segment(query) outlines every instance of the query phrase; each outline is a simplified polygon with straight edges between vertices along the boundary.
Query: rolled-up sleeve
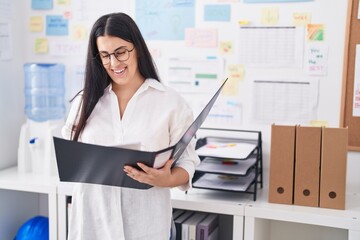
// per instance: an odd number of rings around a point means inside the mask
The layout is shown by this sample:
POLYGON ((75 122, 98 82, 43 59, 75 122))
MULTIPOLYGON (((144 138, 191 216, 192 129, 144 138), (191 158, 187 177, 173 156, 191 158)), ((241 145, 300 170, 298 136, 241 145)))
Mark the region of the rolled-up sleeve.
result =
MULTIPOLYGON (((189 178, 189 183, 177 187, 180 188, 178 189, 185 191, 192 187, 192 180, 195 171, 195 167, 200 164, 200 160, 195 150, 195 146, 196 142, 193 138, 175 165, 176 167, 180 167, 187 171, 189 178)), ((192 123, 194 119, 193 114, 190 108, 185 103, 179 112, 178 110, 173 119, 173 126, 177 126, 173 130, 171 134, 171 144, 175 144, 182 136, 184 133, 192 123)))

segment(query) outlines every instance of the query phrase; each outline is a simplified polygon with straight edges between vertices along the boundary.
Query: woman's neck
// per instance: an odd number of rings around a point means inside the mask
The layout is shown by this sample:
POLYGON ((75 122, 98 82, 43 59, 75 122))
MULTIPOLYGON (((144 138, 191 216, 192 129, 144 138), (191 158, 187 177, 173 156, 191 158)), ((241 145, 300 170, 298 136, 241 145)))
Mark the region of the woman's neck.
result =
POLYGON ((127 100, 131 99, 131 98, 141 86, 144 83, 145 79, 143 78, 135 78, 128 83, 130 84, 123 85, 119 85, 112 83, 112 89, 119 99, 127 99, 127 100))

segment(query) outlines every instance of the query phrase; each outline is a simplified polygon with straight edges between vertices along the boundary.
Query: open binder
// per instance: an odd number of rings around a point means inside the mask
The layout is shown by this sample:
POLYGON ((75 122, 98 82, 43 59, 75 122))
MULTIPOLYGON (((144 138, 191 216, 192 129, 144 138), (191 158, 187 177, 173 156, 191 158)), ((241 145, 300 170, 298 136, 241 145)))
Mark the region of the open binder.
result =
POLYGON ((124 165, 129 165, 138 168, 136 163, 140 161, 148 166, 158 168, 163 166, 168 159, 174 159, 174 163, 178 160, 197 131, 205 120, 227 80, 226 79, 205 107, 176 144, 167 148, 158 151, 152 152, 116 147, 103 146, 72 141, 54 137, 54 143, 60 181, 67 182, 76 182, 98 184, 115 186, 139 189, 148 189, 153 187, 147 184, 140 183, 127 176, 123 171, 124 165))

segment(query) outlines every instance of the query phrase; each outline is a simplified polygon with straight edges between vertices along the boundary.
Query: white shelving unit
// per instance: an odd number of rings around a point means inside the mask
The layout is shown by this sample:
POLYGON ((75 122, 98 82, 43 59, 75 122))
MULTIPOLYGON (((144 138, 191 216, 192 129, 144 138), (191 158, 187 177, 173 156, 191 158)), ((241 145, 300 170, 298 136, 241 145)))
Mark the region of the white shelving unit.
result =
MULTIPOLYGON (((251 196, 239 193, 200 189, 192 189, 186 193, 176 189, 171 190, 172 203, 174 208, 195 211, 216 213, 220 215, 220 231, 222 239, 247 240, 281 240, 285 239, 334 240, 360 240, 360 193, 347 193, 346 210, 339 210, 268 203, 268 193, 266 188, 259 190, 257 201, 253 201, 251 196)), ((43 176, 30 173, 26 174, 19 174, 16 168, 10 168, 0 171, 0 203, 2 207, 0 211, 0 225, 5 226, 0 229, 0 239, 12 239, 17 229, 24 221, 33 216, 45 212, 49 218, 51 240, 66 240, 67 197, 71 195, 74 184, 68 183, 59 183, 56 177, 43 176), (40 201, 44 197, 46 201, 40 201)))
POLYGON ((172 204, 174 208, 188 210, 212 213, 220 214, 220 231, 219 233, 220 239, 224 239, 243 240, 244 208, 250 200, 249 196, 244 197, 242 194, 230 192, 222 192, 210 190, 198 189, 192 189, 186 193, 175 188, 171 192, 172 204))
POLYGON ((352 194, 347 194, 346 199, 346 210, 340 210, 290 205, 276 204, 268 203, 268 190, 259 191, 259 199, 255 202, 249 203, 245 208, 244 240, 261 240, 304 239, 325 239, 329 240, 334 239, 338 240, 343 239, 352 240, 356 240, 360 239, 360 195, 356 193, 352 194), (317 227, 316 231, 313 227, 317 227), (286 229, 291 229, 290 231, 286 229))
POLYGON ((67 201, 67 197, 72 195, 73 188, 74 184, 71 183, 59 182, 57 186, 58 190, 57 191, 57 199, 58 203, 57 207, 58 215, 58 240, 66 240, 67 234, 67 201))
POLYGON ((30 173, 22 174, 18 173, 17 167, 5 169, 0 171, 0 202, 1 206, 0 213, 0 226, 7 226, 6 228, 1 227, 0 234, 0 239, 13 239, 18 228, 27 220, 35 215, 42 215, 46 214, 49 218, 49 234, 51 240, 57 240, 57 195, 56 178, 42 175, 38 175, 30 173), (43 202, 44 196, 47 201, 43 202), (48 208, 44 209, 44 204, 48 208))
MULTIPOLYGON (((221 192, 209 190, 193 189, 186 193, 177 189, 172 189, 171 194, 172 204, 174 208, 188 210, 213 213, 216 213, 220 215, 220 233, 223 239, 243 240, 244 208, 249 200, 249 195, 245 198, 242 194, 221 192)), ((66 240, 66 234, 67 228, 66 217, 67 207, 66 198, 72 194, 73 184, 69 183, 58 183, 58 222, 59 240, 66 240)))

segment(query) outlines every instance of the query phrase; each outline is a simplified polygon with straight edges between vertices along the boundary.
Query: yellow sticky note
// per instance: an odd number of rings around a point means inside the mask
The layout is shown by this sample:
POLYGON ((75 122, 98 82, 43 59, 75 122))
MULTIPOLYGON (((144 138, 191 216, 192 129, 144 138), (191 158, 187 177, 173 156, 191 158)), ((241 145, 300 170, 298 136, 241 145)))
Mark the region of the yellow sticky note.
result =
POLYGON ((320 127, 325 126, 323 127, 328 127, 328 121, 320 120, 311 120, 310 122, 310 126, 320 127))
POLYGON ((240 81, 244 79, 244 75, 245 71, 243 65, 239 64, 231 64, 227 66, 227 68, 228 76, 230 81, 240 81))
POLYGON ((43 17, 39 16, 32 16, 31 18, 30 16, 29 28, 30 32, 42 32, 44 28, 44 22, 43 17))
POLYGON ((219 44, 219 51, 222 55, 226 55, 234 53, 233 52, 233 45, 232 41, 220 41, 219 44))
POLYGON ((307 28, 306 26, 307 32, 307 40, 312 41, 323 41, 324 39, 324 30, 325 28, 323 24, 307 24, 307 28))
POLYGON ((293 13, 293 19, 292 21, 294 26, 305 26, 311 22, 311 14, 309 13, 293 13))
POLYGON ((225 96, 237 96, 239 91, 239 81, 233 80, 231 79, 230 78, 224 86, 222 90, 221 94, 225 96))
POLYGON ((279 9, 277 8, 263 8, 261 12, 261 23, 264 25, 276 25, 278 23, 279 15, 279 9))
POLYGON ((68 6, 69 6, 71 1, 69 0, 57 0, 57 5, 68 6))
POLYGON ((35 39, 35 44, 34 49, 35 53, 47 53, 49 48, 48 45, 48 39, 46 38, 39 38, 35 39))
POLYGON ((250 23, 250 21, 248 20, 240 20, 237 22, 241 25, 249 25, 250 23))
POLYGON ((222 95, 229 96, 237 96, 239 91, 239 85, 240 81, 244 79, 244 68, 242 65, 238 64, 229 64, 227 67, 227 75, 229 78, 229 79, 227 83, 224 87, 222 91, 222 95))
POLYGON ((74 25, 72 28, 72 38, 78 40, 86 40, 87 38, 87 30, 85 26, 81 25, 74 25))

